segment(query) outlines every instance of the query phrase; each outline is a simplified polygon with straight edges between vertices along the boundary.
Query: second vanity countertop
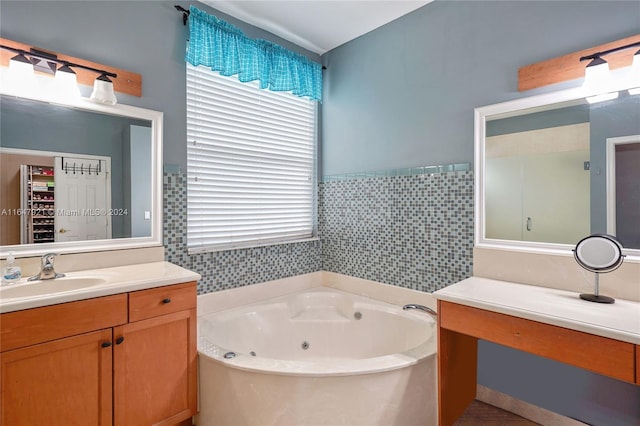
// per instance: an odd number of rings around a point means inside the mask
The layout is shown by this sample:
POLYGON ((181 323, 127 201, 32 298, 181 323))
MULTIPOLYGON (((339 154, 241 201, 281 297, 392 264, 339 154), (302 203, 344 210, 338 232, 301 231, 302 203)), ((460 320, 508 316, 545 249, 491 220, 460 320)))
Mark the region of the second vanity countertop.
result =
POLYGON ((440 300, 447 301, 553 325, 640 345, 640 302, 617 299, 614 304, 603 304, 590 302, 580 299, 577 293, 568 291, 544 287, 507 282, 477 277, 472 277, 437 291, 432 295, 440 300))
POLYGON ((201 275, 168 262, 154 262, 148 263, 72 272, 66 273, 64 278, 43 281, 27 282, 27 278, 23 278, 17 283, 0 287, 0 313, 4 313, 68 302, 128 292, 199 280, 201 275), (52 291, 17 297, 13 297, 15 290, 10 289, 32 285, 51 286, 52 291), (65 281, 84 280, 88 281, 95 280, 93 284, 63 291, 59 291, 56 285, 65 286, 65 281))

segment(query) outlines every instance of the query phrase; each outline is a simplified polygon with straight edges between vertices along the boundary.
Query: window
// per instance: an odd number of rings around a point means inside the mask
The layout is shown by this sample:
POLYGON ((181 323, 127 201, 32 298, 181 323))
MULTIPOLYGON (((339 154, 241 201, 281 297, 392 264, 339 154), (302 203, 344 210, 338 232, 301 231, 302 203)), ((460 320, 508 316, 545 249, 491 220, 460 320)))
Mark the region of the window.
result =
POLYGON ((204 67, 197 67, 187 64, 187 237, 189 252, 256 246, 305 239, 313 236, 315 212, 315 151, 316 102, 287 93, 259 89, 257 82, 242 83, 235 77, 225 77, 204 67))

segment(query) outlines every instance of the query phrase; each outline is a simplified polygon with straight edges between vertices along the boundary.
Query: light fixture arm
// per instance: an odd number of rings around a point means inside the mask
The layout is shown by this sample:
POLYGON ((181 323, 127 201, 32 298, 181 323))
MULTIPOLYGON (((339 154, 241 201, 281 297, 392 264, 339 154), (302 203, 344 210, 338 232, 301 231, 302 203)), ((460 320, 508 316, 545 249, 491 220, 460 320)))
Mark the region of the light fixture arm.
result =
POLYGON ((97 69, 92 67, 58 59, 58 56, 34 49, 28 51, 0 44, 0 48, 31 58, 52 62, 70 67, 80 68, 113 78, 117 78, 117 74, 104 70, 97 69))
POLYGON ((635 47, 640 47, 640 42, 633 43, 614 48, 610 49, 584 56, 579 59, 581 61, 592 60, 598 58, 600 58, 605 55, 628 49, 635 47))

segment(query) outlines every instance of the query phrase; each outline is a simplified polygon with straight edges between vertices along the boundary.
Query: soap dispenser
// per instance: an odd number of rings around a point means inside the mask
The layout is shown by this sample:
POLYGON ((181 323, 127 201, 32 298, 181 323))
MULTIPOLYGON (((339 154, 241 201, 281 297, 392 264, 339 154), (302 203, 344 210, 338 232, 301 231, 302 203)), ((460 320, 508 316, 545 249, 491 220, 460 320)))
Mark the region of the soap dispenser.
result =
POLYGON ((9 257, 8 255, 5 266, 2 269, 2 282, 8 284, 17 282, 21 277, 22 275, 20 266, 15 265, 15 259, 12 253, 9 253, 9 257))

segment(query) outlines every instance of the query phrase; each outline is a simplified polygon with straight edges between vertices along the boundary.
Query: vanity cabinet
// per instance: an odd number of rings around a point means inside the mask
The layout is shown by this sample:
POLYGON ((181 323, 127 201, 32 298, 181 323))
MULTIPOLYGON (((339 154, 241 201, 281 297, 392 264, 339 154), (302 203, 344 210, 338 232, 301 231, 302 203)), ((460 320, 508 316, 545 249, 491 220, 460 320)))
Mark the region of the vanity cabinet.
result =
POLYGON ((438 300, 438 404, 439 426, 452 426, 476 396, 477 360, 477 340, 481 339, 558 361, 626 382, 639 384, 640 357, 638 353, 638 345, 552 325, 455 303, 438 300))
POLYGON ((197 401, 196 378, 196 294, 195 283, 184 284, 129 293, 129 323, 114 328, 114 424, 118 426, 159 425, 171 425, 195 415, 197 401))
POLYGON ((196 283, 186 283, 7 313, 0 316, 0 340, 1 426, 51 424, 54 418, 59 424, 132 425, 174 425, 196 414, 196 283))
POLYGON ((452 426, 476 396, 478 339, 487 341, 557 361, 629 383, 640 385, 640 324, 638 320, 640 302, 618 299, 615 304, 592 304, 581 299, 573 292, 552 288, 507 282, 478 277, 471 277, 433 293, 438 301, 438 408, 439 426, 452 426))

